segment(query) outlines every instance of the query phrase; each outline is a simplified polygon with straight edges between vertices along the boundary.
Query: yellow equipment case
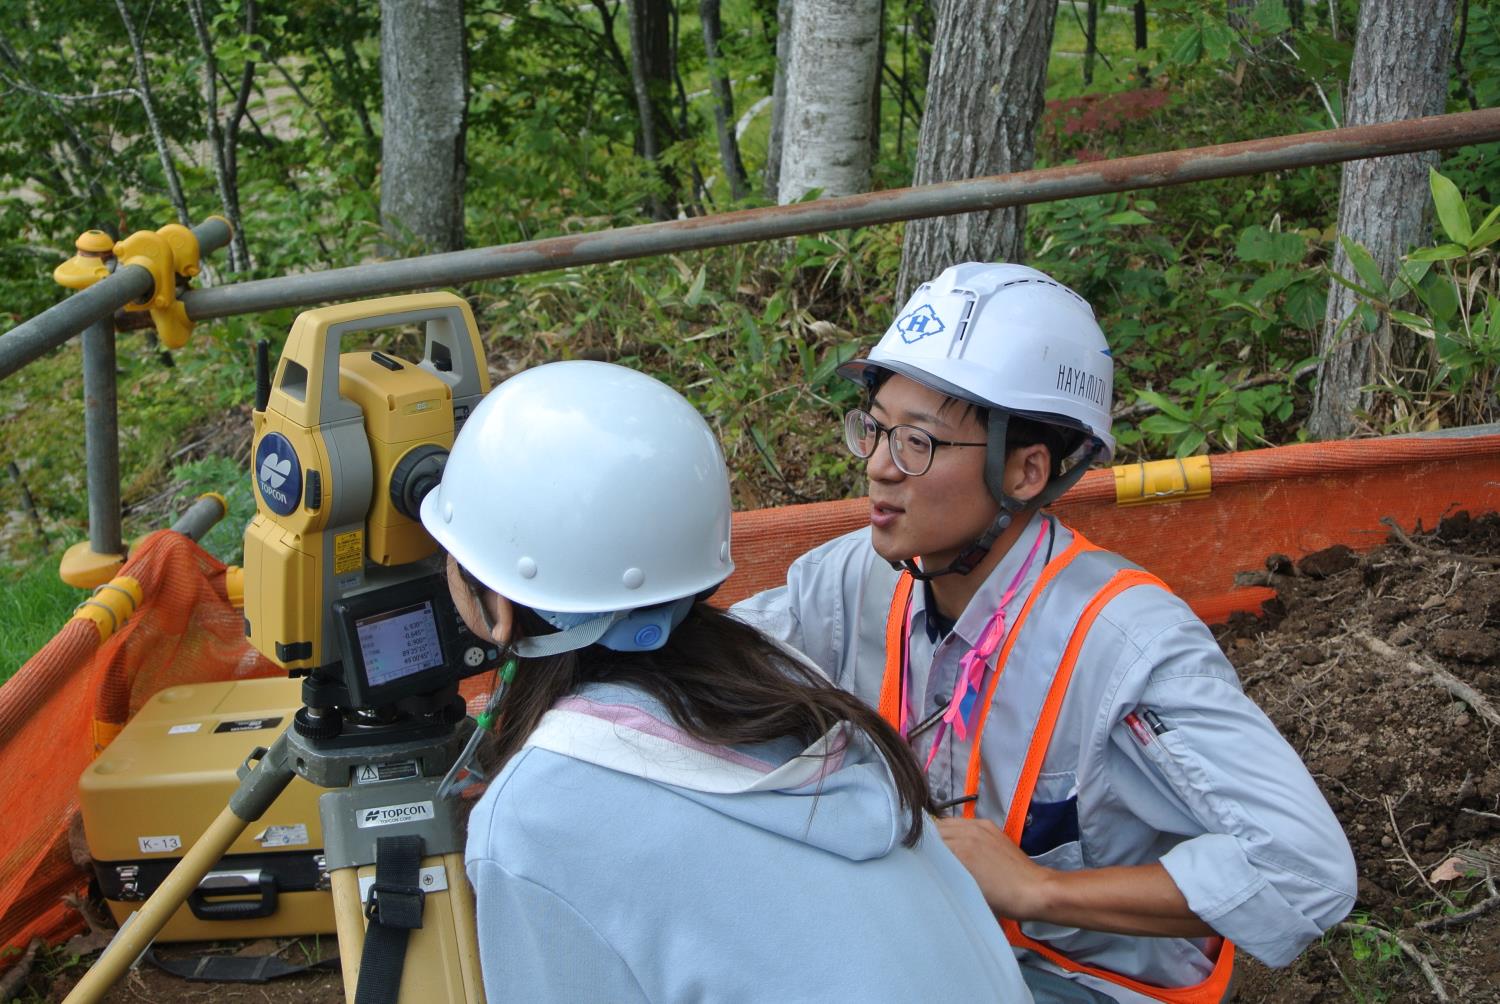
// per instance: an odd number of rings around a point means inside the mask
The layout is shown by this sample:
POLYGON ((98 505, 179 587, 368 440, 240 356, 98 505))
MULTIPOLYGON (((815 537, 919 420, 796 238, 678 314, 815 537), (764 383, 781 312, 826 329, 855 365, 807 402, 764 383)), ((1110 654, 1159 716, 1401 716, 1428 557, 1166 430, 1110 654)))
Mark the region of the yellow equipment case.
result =
MULTIPOLYGON (((269 745, 290 723, 301 702, 301 681, 275 678, 177 686, 156 693, 83 774, 79 786, 84 831, 101 889, 116 919, 123 922, 155 889, 226 804, 238 785, 236 770, 254 747, 269 745)), ((164 928, 157 941, 236 939, 335 932, 335 920, 323 854, 317 799, 323 790, 295 777, 270 810, 241 836, 164 928)))

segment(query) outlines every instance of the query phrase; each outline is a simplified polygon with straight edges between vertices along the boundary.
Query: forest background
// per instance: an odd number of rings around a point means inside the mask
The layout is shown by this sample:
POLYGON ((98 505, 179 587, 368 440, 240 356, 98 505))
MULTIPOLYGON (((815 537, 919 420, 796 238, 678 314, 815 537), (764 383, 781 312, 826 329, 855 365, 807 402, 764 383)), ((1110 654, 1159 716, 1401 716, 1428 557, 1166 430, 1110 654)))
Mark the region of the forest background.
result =
MULTIPOLYGON (((5 330, 60 299, 50 274, 85 228, 118 235, 223 213, 237 223, 235 244, 211 259, 199 284, 266 277, 467 246, 476 247, 932 180, 924 153, 999 123, 1023 130, 1017 170, 1323 129, 1373 118, 1357 108, 1361 61, 1400 58, 1414 46, 1389 20, 1436 26, 1434 112, 1500 105, 1500 14, 1486 0, 1075 0, 855 0, 830 6, 865 17, 838 49, 801 63, 828 83, 849 48, 874 49, 850 103, 864 162, 854 181, 814 173, 833 158, 813 145, 830 127, 796 133, 783 104, 816 84, 788 72, 797 13, 791 0, 500 0, 414 4, 344 0, 15 0, 0 7, 0 322, 5 330), (957 36, 978 18, 1005 16, 1031 35, 1007 51, 998 109, 967 105, 991 61, 952 59, 957 36), (1010 124, 1023 77, 1035 78, 1036 115, 1010 124), (397 71, 437 65, 427 78, 397 71)), ((1009 216, 988 257, 1020 257, 1069 284, 1093 303, 1116 356, 1115 425, 1122 461, 1287 443, 1317 435, 1380 435, 1497 420, 1500 324, 1493 246, 1499 239, 1500 151, 1491 143, 1419 159, 1421 192, 1374 200, 1357 189, 1341 210, 1339 165, 1045 204, 1009 216), (1381 216, 1417 206, 1418 229, 1394 248, 1362 248, 1350 211, 1381 216), (1371 357, 1348 406, 1318 400, 1323 367, 1351 347, 1371 357)), ((882 333, 912 282, 916 223, 542 273, 468 286, 495 379, 554 358, 604 358, 647 370, 680 388, 712 422, 725 445, 740 509, 860 494, 862 469, 837 444, 838 417, 856 395, 832 370, 882 333)), ((187 347, 169 354, 145 332, 120 335, 121 484, 128 538, 158 528, 200 491, 225 493, 231 512, 204 544, 231 563, 254 505, 248 474, 254 340, 270 339, 274 358, 296 312, 278 311, 199 325, 187 347)), ((80 596, 55 579, 60 550, 86 535, 82 379, 76 341, 4 381, 0 399, 0 679, 51 636, 80 596)), ((412 332, 382 332, 381 348, 413 355, 412 332)))

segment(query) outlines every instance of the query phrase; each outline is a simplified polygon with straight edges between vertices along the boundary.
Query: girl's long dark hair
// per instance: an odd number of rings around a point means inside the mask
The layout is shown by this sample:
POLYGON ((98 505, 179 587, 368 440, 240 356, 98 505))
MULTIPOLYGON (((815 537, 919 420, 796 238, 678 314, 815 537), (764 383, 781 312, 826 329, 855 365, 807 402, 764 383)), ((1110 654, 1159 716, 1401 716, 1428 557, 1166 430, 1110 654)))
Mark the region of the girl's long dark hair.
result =
MULTIPOLYGON (((933 810, 926 779, 907 743, 874 710, 804 666, 750 626, 699 601, 659 651, 620 653, 596 645, 544 659, 523 660, 501 704, 491 754, 502 763, 518 752, 543 715, 561 699, 588 683, 605 682, 633 685, 661 702, 683 730, 704 743, 722 746, 763 743, 790 736, 809 746, 840 722, 848 722, 868 736, 891 769, 901 806, 911 819, 901 842, 913 847, 922 832, 922 812, 933 810)), ((517 607, 517 627, 528 636, 553 630, 531 611, 517 607)))

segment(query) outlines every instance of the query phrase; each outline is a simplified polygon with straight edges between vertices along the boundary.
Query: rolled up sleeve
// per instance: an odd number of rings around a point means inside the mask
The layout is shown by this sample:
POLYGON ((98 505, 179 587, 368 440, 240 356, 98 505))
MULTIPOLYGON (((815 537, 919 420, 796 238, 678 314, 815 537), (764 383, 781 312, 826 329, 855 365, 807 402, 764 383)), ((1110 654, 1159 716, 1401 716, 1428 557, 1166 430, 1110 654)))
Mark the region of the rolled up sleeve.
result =
POLYGON ((1113 756, 1109 784, 1127 803, 1145 808, 1137 814, 1162 831, 1186 836, 1160 859, 1196 915, 1248 953, 1270 966, 1284 966, 1352 909, 1356 888, 1355 863, 1342 828, 1301 760, 1260 708, 1241 692, 1232 671, 1202 623, 1183 624, 1158 636, 1141 656, 1155 665, 1138 703, 1156 713, 1165 729, 1145 742, 1122 725, 1116 726, 1113 756))

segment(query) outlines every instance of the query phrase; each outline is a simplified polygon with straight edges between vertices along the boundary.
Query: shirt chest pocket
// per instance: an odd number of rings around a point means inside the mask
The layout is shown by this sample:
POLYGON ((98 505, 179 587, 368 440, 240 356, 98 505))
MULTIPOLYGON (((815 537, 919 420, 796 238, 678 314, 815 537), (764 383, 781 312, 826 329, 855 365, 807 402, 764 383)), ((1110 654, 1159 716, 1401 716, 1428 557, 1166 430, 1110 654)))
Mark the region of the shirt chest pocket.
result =
POLYGON ((1077 776, 1075 772, 1068 771, 1039 774, 1022 831, 1020 846, 1023 851, 1034 858, 1069 844, 1076 844, 1080 839, 1077 797, 1077 776))

